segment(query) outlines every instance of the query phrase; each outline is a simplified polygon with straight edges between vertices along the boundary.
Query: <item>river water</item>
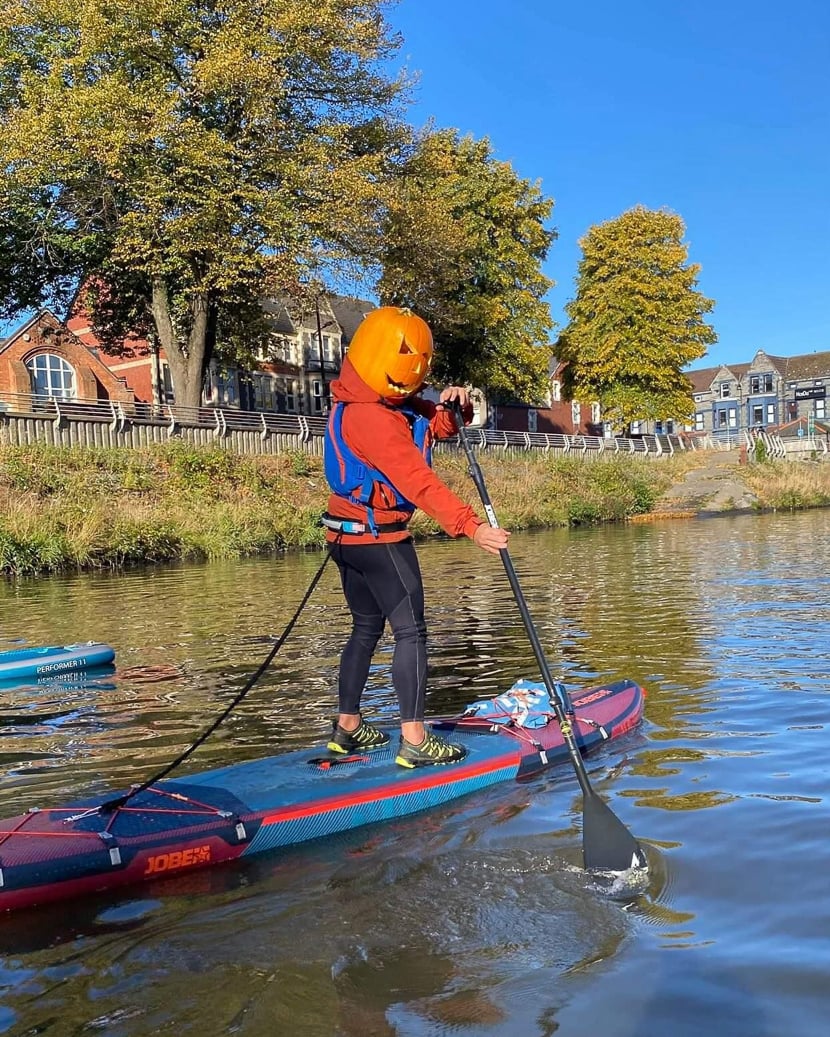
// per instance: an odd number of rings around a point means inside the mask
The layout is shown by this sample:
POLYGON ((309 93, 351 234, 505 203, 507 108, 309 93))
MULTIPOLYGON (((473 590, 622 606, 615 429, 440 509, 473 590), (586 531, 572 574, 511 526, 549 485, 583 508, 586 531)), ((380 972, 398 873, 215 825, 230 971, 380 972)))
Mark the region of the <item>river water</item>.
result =
MULTIPOLYGON (((642 896, 611 900, 577 869, 581 810, 576 779, 568 766, 526 785, 489 789, 443 809, 227 868, 220 867, 111 897, 0 917, 0 1034, 143 1036, 157 1034, 335 1037, 594 1037, 713 1034, 735 1037, 810 1037, 828 1032, 830 939, 827 709, 830 648, 830 510, 789 516, 737 517, 513 536, 510 550, 552 669, 572 687, 628 676, 647 688, 646 720, 639 730, 587 762, 592 784, 649 850, 651 883, 642 896)), ((188 746, 233 697, 290 619, 322 560, 312 552, 282 558, 0 584, 0 648, 97 639, 116 647, 118 671, 92 681, 0 690, 0 817, 143 780, 188 746)), ((421 545, 431 639, 430 714, 447 713, 538 673, 501 564, 468 544, 437 540, 421 545)), ((334 707, 337 659, 347 620, 333 568, 328 570, 274 664, 226 723, 184 766, 195 770, 323 741, 334 707)), ((383 641, 363 704, 394 723, 389 642, 383 641)))

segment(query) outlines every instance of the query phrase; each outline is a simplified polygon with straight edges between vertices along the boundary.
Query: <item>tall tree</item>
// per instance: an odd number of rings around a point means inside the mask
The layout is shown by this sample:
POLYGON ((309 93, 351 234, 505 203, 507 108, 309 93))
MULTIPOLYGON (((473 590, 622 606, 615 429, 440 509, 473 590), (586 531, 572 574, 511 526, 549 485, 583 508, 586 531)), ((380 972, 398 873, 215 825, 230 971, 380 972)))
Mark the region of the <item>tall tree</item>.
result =
POLYGON ((391 195, 383 242, 380 246, 383 267, 378 289, 384 302, 408 305, 428 321, 438 342, 435 369, 437 380, 475 383, 494 398, 538 402, 546 392, 550 357, 549 337, 553 324, 545 294, 553 284, 540 269, 556 233, 546 226, 554 204, 543 196, 538 185, 520 178, 509 163, 494 159, 489 141, 462 137, 454 130, 426 131, 401 167, 391 195))
POLYGON ((717 341, 717 334, 703 318, 715 305, 695 288, 700 267, 688 262, 688 248, 683 239, 685 228, 681 217, 671 212, 636 206, 615 219, 592 227, 580 241, 583 254, 578 270, 576 296, 566 307, 569 321, 556 346, 557 356, 567 364, 562 384, 572 399, 601 404, 604 419, 621 426, 636 420, 687 419, 694 409, 690 383, 682 368, 705 354, 707 346, 717 341))
POLYGON ((5 313, 62 298, 81 280, 87 285, 85 300, 101 338, 114 350, 127 332, 154 330, 168 357, 178 403, 198 406, 206 366, 218 342, 227 350, 250 348, 263 331, 260 298, 314 277, 374 248, 389 160, 402 135, 397 108, 405 84, 389 76, 386 63, 399 42, 383 18, 384 0, 29 0, 5 0, 0 11, 0 226, 9 229, 11 244, 0 252, 0 283, 5 313))

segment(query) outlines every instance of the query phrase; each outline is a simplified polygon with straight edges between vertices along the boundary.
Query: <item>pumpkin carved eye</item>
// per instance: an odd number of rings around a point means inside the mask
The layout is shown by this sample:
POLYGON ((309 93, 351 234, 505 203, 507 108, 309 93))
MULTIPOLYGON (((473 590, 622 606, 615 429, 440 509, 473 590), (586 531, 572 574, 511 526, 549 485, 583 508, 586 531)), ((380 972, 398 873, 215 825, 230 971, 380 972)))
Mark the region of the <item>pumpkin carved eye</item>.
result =
POLYGON ((400 348, 399 353, 403 355, 410 354, 414 353, 416 351, 411 347, 410 347, 406 340, 402 340, 400 348))

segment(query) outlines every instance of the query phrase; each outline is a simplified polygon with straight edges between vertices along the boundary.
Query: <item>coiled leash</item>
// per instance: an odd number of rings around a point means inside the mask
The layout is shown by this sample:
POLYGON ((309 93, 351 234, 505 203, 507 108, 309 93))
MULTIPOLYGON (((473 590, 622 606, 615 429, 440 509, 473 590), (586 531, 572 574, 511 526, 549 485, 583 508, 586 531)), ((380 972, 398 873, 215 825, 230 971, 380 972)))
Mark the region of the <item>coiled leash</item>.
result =
MULTIPOLYGON (((157 774, 143 782, 131 786, 129 791, 123 795, 104 802, 96 808, 96 813, 109 813, 119 809, 135 796, 151 787, 171 773, 201 746, 241 702, 266 671, 293 629, 301 613, 318 584, 331 557, 331 546, 325 551, 325 558, 313 578, 293 616, 267 656, 257 669, 248 679, 230 703, 195 741, 175 759, 157 774)), ((340 540, 339 534, 334 544, 340 540)))

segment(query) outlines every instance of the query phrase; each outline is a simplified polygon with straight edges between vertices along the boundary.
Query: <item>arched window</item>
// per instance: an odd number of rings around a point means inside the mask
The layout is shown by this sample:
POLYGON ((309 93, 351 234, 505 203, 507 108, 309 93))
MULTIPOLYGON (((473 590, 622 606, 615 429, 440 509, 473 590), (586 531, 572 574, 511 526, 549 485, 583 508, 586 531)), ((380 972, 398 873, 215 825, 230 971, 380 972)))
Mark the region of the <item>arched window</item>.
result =
POLYGON ((47 353, 41 353, 33 356, 26 361, 26 366, 29 371, 33 394, 41 396, 70 399, 75 397, 75 374, 73 369, 67 361, 59 356, 47 353))

